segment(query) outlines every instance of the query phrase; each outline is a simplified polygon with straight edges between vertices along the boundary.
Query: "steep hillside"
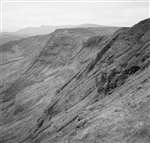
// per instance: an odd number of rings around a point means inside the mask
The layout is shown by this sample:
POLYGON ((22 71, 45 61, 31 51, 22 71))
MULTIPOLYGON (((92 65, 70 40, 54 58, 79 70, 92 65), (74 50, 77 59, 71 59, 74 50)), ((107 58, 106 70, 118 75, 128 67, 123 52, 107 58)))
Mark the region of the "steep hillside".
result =
MULTIPOLYGON (((39 43, 43 43, 34 55, 33 54, 38 44, 34 44, 28 43, 30 46, 26 52, 22 52, 27 58, 27 64, 23 68, 17 67, 21 72, 14 79, 10 80, 11 73, 8 72, 6 77, 1 77, 2 82, 1 86, 0 103, 1 107, 0 118, 0 141, 4 143, 63 143, 67 142, 72 143, 93 143, 97 142, 108 143, 150 143, 150 88, 150 37, 150 19, 146 19, 130 28, 123 28, 113 33, 102 32, 99 28, 91 28, 63 29, 57 30, 53 33, 44 37, 39 43)), ((22 44, 21 41, 15 45, 22 44)), ((6 49, 1 46, 0 49, 6 49)), ((3 63, 5 67, 7 63, 3 63)), ((7 48, 10 50, 14 48, 7 48)))
MULTIPOLYGON (((82 28, 78 29, 74 28, 76 29, 63 29, 57 30, 53 33, 48 35, 39 36, 35 36, 14 41, 9 42, 0 46, 0 65, 1 75, 0 75, 4 80, 5 74, 7 78, 8 77, 9 80, 13 78, 12 73, 16 75, 17 74, 21 72, 28 71, 32 72, 32 68, 34 70, 36 69, 39 75, 38 70, 42 69, 43 71, 43 65, 45 69, 45 70, 49 72, 49 69, 53 68, 53 69, 67 65, 76 54, 78 52, 82 49, 82 45, 84 41, 85 40, 94 35, 99 35, 100 37, 105 34, 106 38, 110 36, 113 32, 114 31, 108 32, 104 32, 104 30, 100 28, 87 28, 89 29, 82 28), (38 66, 38 68, 35 67, 38 66)), ((36 74, 36 70, 32 73, 36 74)), ((27 72, 26 75, 28 76, 27 72)))

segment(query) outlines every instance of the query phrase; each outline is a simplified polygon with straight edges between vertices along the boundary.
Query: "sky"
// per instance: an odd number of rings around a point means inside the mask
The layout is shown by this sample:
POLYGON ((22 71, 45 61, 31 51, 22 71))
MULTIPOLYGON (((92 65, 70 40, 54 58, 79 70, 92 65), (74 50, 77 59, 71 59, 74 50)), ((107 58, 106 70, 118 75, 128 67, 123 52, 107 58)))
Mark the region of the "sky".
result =
POLYGON ((76 0, 77 1, 71 0, 66 1, 60 0, 54 0, 56 1, 48 0, 11 0, 1 0, 1 32, 12 32, 27 27, 35 27, 43 25, 67 25, 90 24, 94 24, 116 26, 131 26, 141 20, 145 19, 149 17, 149 5, 148 0, 92 0, 86 0, 88 1, 76 0))

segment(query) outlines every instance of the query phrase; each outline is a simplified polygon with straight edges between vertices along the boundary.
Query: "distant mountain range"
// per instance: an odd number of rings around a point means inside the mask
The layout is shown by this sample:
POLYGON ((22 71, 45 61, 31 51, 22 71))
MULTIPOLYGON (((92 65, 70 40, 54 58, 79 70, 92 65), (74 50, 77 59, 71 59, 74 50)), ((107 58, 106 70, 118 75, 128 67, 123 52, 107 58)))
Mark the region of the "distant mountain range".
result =
MULTIPOLYGON (((0 45, 1 45, 10 41, 18 40, 26 37, 38 35, 43 35, 48 34, 53 32, 57 29, 70 28, 78 28, 76 27, 80 28, 79 27, 83 28, 94 27, 105 27, 107 26, 103 26, 94 24, 82 24, 80 25, 71 25, 55 26, 45 26, 33 27, 29 27, 21 29, 15 32, 6 32, 0 33, 0 45)), ((114 28, 118 28, 116 27, 111 27, 114 28)))
POLYGON ((38 35, 42 35, 47 34, 53 32, 57 29, 67 28, 82 27, 82 28, 85 27, 85 28, 90 27, 100 27, 100 25, 92 24, 83 24, 81 25, 70 25, 56 26, 46 26, 46 25, 38 27, 29 27, 21 29, 15 32, 16 34, 28 36, 38 35))

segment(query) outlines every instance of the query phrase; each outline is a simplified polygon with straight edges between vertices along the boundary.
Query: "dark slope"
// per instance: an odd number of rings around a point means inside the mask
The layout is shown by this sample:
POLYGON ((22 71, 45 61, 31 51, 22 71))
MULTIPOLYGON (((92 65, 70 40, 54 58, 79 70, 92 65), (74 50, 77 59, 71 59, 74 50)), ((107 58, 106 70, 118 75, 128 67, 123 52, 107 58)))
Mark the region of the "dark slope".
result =
POLYGON ((93 143, 97 142, 110 143, 150 143, 150 132, 149 128, 150 124, 150 108, 149 104, 150 84, 149 80, 150 76, 150 70, 149 66, 150 62, 150 18, 137 24, 130 28, 124 28, 117 31, 112 35, 104 33, 102 34, 100 29, 96 28, 80 29, 65 29, 57 30, 53 33, 50 36, 36 56, 32 59, 28 65, 13 83, 2 88, 1 99, 1 107, 2 107, 0 119, 0 142, 17 143, 39 143, 63 143, 67 142, 74 143, 93 143))
POLYGON ((28 138, 27 141, 40 142, 64 142, 68 141, 73 142, 107 142, 138 142, 148 143, 150 141, 149 134, 149 127, 150 123, 149 112, 149 93, 150 88, 149 75, 149 66, 150 62, 149 55, 149 39, 147 36, 150 31, 150 19, 143 21, 129 29, 125 28, 115 33, 111 39, 101 50, 93 62, 84 70, 79 74, 80 78, 76 76, 55 94, 51 100, 51 101, 44 113, 38 121, 36 128, 28 138))

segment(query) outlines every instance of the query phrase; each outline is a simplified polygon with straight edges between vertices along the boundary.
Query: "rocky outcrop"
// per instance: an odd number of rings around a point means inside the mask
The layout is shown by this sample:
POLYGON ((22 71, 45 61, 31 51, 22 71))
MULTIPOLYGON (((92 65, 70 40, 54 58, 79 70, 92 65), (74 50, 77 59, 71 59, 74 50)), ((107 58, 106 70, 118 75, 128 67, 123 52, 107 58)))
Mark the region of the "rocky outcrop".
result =
POLYGON ((150 18, 142 21, 130 28, 121 28, 112 35, 101 35, 97 29, 72 29, 68 30, 64 29, 55 31, 51 36, 37 56, 29 65, 23 73, 11 84, 3 90, 1 94, 2 100, 1 104, 2 106, 0 124, 0 141, 14 143, 14 142, 23 143, 46 143, 50 142, 55 143, 67 142, 74 143, 93 143, 97 142, 108 143, 150 143, 150 114, 149 110, 150 106, 150 66, 150 18))

